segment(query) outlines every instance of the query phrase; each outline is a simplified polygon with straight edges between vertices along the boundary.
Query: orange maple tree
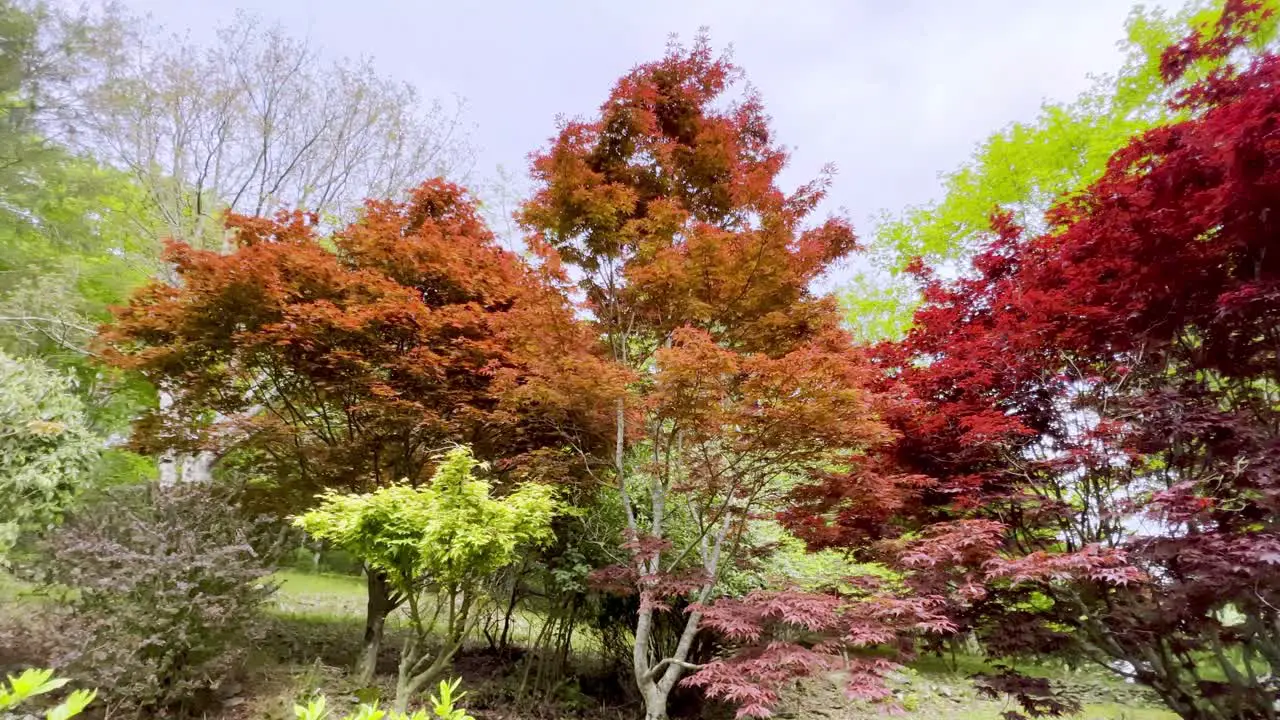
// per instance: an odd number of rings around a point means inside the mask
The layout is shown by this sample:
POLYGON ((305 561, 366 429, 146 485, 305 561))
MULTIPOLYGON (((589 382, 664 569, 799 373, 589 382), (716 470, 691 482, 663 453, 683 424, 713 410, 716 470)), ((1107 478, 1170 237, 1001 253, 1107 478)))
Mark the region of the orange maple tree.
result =
MULTIPOLYGON (((316 234, 316 217, 296 210, 271 219, 233 215, 227 220, 237 247, 225 255, 170 241, 166 256, 176 267, 177 285, 156 282, 139 291, 100 336, 106 357, 117 366, 140 372, 174 400, 138 422, 134 442, 151 449, 209 449, 225 462, 249 464, 269 498, 289 510, 305 507, 319 490, 366 491, 397 480, 427 480, 436 454, 453 443, 466 443, 501 472, 563 480, 577 462, 569 447, 590 450, 607 441, 612 397, 621 386, 621 374, 592 352, 592 339, 575 318, 550 264, 535 268, 499 247, 460 187, 433 180, 416 189, 407 202, 369 201, 360 220, 327 238, 316 234)), ((398 603, 381 575, 370 573, 366 644, 359 675, 371 677, 385 617, 398 603)))
MULTIPOLYGON (((770 642, 764 629, 726 634, 726 640, 746 639, 768 647, 742 648, 746 664, 732 668, 732 658, 692 663, 690 654, 705 617, 723 631, 725 613, 712 610, 724 568, 745 553, 748 525, 757 513, 769 513, 788 481, 825 473, 862 449, 889 439, 888 431, 875 419, 876 396, 867 389, 873 371, 839 327, 834 302, 808 289, 824 271, 855 248, 853 231, 843 218, 808 223, 827 188, 828 174, 787 194, 776 183, 788 154, 774 142, 759 98, 749 92, 733 97, 742 72, 701 38, 690 48, 673 45, 663 60, 640 66, 619 80, 595 119, 564 123, 549 147, 532 160, 537 189, 521 214, 535 247, 551 247, 572 269, 603 347, 614 360, 634 374, 629 394, 613 405, 613 455, 590 470, 616 487, 625 512, 627 564, 597 575, 614 587, 629 587, 639 598, 632 668, 650 720, 665 718, 669 692, 686 673, 712 695, 737 700, 741 714, 764 715, 782 678, 830 659, 834 644, 818 652, 770 642), (667 648, 654 635, 655 613, 677 605, 686 608, 678 638, 667 648), (770 665, 787 669, 785 673, 751 673, 770 665)), ((798 621, 793 615, 762 610, 726 614, 765 623, 798 621)), ((784 608, 805 608, 798 594, 754 598, 784 608)))

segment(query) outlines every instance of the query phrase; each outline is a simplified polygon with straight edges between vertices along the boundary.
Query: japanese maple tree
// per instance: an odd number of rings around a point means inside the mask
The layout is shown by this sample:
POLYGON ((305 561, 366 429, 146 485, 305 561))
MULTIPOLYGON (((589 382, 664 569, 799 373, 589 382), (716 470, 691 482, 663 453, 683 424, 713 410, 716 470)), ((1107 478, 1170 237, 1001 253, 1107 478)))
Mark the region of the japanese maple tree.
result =
MULTIPOLYGON (((505 473, 563 472, 563 462, 549 469, 546 460, 567 444, 590 449, 604 441, 609 414, 598 411, 620 375, 592 354, 592 341, 574 317, 550 265, 537 270, 498 246, 460 187, 433 180, 419 187, 406 202, 369 201, 360 219, 332 236, 318 236, 314 217, 302 212, 283 213, 273 219, 231 215, 227 225, 235 234, 236 250, 222 255, 170 241, 167 252, 180 283, 155 283, 141 290, 104 330, 100 341, 112 363, 141 373, 174 399, 138 422, 135 440, 146 448, 211 449, 225 462, 249 464, 261 480, 253 485, 286 512, 307 507, 319 491, 368 492, 399 480, 415 485, 430 477, 433 454, 454 443, 465 443, 505 473)), ((402 600, 376 569, 370 572, 365 652, 359 674, 365 681, 371 677, 385 617, 402 600)))
POLYGON ((492 497, 490 484, 475 473, 484 469, 465 446, 448 451, 427 486, 391 485, 366 494, 326 493, 320 506, 294 519, 294 523, 347 549, 370 566, 381 569, 407 601, 410 630, 400 660, 394 709, 405 713, 409 703, 424 687, 439 678, 483 616, 483 605, 489 601, 484 586, 491 575, 516 561, 525 550, 544 544, 554 537, 550 522, 558 509, 551 484, 525 483, 500 500, 492 497), (439 618, 445 622, 441 648, 430 650, 428 635, 439 618))
MULTIPOLYGON (((1218 61, 1218 68, 1178 92, 1174 100, 1186 119, 1142 133, 1112 157, 1102 178, 1053 207, 1045 234, 1027 235, 1005 214, 996 214, 991 240, 963 279, 944 281, 916 266, 927 292, 914 329, 902 343, 881 347, 877 355, 887 371, 883 390, 901 400, 885 417, 902 433, 891 449, 850 475, 805 488, 787 519, 813 543, 877 548, 909 571, 917 588, 962 588, 968 596, 950 609, 963 628, 975 630, 995 654, 1060 652, 1102 664, 1152 688, 1181 717, 1198 720, 1276 717, 1274 681, 1280 662, 1279 484, 1280 286, 1274 207, 1280 199, 1280 148, 1273 136, 1280 121, 1280 56, 1243 52, 1246 42, 1270 16, 1265 4, 1228 0, 1220 21, 1165 51, 1161 72, 1173 83, 1202 61, 1218 61), (866 474, 898 477, 905 491, 880 503, 864 504, 866 474), (913 523, 923 537, 899 537, 901 527, 913 523)), ((990 682, 1039 702, 1025 680, 1008 673, 990 682)))
MULTIPOLYGON (((690 48, 672 45, 664 59, 638 67, 618 81, 596 118, 565 122, 549 146, 532 160, 537 191, 522 212, 534 246, 552 248, 576 278, 601 343, 615 362, 634 373, 629 394, 612 405, 614 446, 608 461, 587 463, 591 473, 616 487, 625 512, 629 564, 602 572, 596 579, 628 587, 640 597, 632 660, 635 679, 650 720, 666 718, 668 693, 686 673, 713 695, 739 701, 741 714, 763 716, 780 679, 776 674, 736 673, 736 682, 726 684, 723 662, 704 667, 689 660, 695 639, 704 626, 739 632, 721 620, 735 615, 758 628, 733 638, 767 644, 768 624, 805 623, 806 603, 843 603, 790 592, 769 597, 770 611, 747 609, 758 597, 726 605, 715 603, 724 568, 745 552, 745 528, 754 514, 772 512, 788 484, 844 466, 855 453, 890 438, 875 416, 876 395, 867 389, 875 372, 839 327, 835 303, 808 290, 814 279, 855 248, 854 234, 842 218, 808 223, 827 186, 827 175, 788 194, 776 184, 788 154, 774 142, 759 97, 734 93, 743 73, 701 38, 690 48), (665 646, 654 635, 655 613, 689 604, 675 642, 665 646)), ((799 670, 830 659, 835 645, 795 652, 787 666, 799 670)), ((838 636, 853 621, 833 620, 815 628, 838 636)), ((768 658, 746 644, 741 657, 768 658)))

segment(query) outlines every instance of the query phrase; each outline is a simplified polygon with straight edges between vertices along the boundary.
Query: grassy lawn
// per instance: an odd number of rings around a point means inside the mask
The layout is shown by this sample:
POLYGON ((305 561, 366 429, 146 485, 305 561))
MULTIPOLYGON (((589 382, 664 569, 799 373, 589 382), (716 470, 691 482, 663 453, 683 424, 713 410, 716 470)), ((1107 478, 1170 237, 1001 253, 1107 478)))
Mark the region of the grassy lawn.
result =
POLYGON ((280 614, 309 616, 339 620, 364 617, 366 598, 366 588, 363 578, 356 576, 306 573, 290 570, 283 570, 274 574, 273 579, 281 584, 279 590, 271 600, 272 610, 280 614))
MULTIPOLYGON (((362 622, 366 609, 366 587, 363 578, 350 575, 316 574, 292 570, 283 570, 274 574, 273 579, 281 584, 279 590, 270 602, 270 610, 278 616, 309 623, 328 622, 339 623, 362 622)), ((532 644, 543 625, 543 617, 537 612, 520 610, 512 618, 511 637, 516 644, 532 644)), ((598 640, 584 628, 577 631, 572 640, 575 650, 590 651, 598 648, 598 640)), ((388 627, 404 627, 407 621, 402 612, 396 611, 388 619, 388 627)), ((444 618, 437 618, 437 627, 443 627, 444 618)), ((482 637, 472 637, 477 641, 483 641, 482 637)))
POLYGON ((349 575, 320 574, 290 570, 282 570, 274 574, 275 579, 281 583, 281 593, 295 596, 330 596, 348 598, 363 598, 365 593, 365 583, 362 577, 349 575))

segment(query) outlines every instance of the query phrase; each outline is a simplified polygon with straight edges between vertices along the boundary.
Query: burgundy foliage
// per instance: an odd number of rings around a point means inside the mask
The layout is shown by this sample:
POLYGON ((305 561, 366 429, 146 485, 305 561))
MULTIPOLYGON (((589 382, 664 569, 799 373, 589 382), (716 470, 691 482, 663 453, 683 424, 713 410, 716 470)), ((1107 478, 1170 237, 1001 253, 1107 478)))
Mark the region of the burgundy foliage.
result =
POLYGON ((820 670, 841 669, 848 674, 845 691, 851 699, 883 701, 893 697, 885 676, 902 666, 890 659, 865 653, 872 647, 910 645, 910 636, 952 632, 956 627, 944 613, 943 598, 914 595, 899 596, 870 583, 865 592, 854 596, 793 591, 755 591, 742 598, 722 599, 703 609, 703 624, 721 634, 737 651, 710 663, 684 681, 688 685, 702 688, 709 696, 732 701, 738 708, 737 717, 769 717, 780 691, 788 682, 820 670))
MULTIPOLYGON (((1280 389, 1280 132, 1280 56, 1243 57, 1237 52, 1266 16, 1254 3, 1232 0, 1212 32, 1189 38, 1167 51, 1161 68, 1171 83, 1202 61, 1231 59, 1175 98, 1187 119, 1139 135, 1112 158, 1102 179, 1051 209, 1048 233, 1030 238, 1003 213, 994 215, 990 241, 959 280, 942 280, 917 263, 926 296, 909 337, 875 351, 885 373, 881 394, 896 401, 883 413, 900 438, 848 476, 835 475, 800 490, 784 520, 814 545, 854 547, 861 554, 898 563, 916 589, 948 597, 950 614, 961 629, 974 632, 997 654, 1059 652, 1110 666, 1150 687, 1184 718, 1275 718, 1273 678, 1280 670, 1280 389), (888 477, 899 491, 872 498, 879 477, 888 477)), ((1010 675, 986 686, 1012 692, 1032 715, 1057 710, 1041 691, 1010 675)))

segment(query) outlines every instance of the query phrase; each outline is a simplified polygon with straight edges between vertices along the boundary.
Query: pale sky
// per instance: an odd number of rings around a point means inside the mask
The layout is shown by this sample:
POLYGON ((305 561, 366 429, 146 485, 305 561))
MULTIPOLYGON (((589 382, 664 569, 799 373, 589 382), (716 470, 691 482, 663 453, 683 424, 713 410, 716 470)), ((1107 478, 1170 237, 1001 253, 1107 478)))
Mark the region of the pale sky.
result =
MULTIPOLYGON (((524 178, 528 155, 554 133, 556 115, 588 115, 598 108, 615 80, 632 66, 661 56, 669 33, 689 38, 706 25, 717 48, 729 45, 773 117, 776 137, 795 152, 783 181, 789 188, 812 177, 826 162, 838 167, 829 210, 846 209, 860 235, 870 235, 873 214, 929 201, 939 193, 938 173, 957 167, 987 135, 1013 121, 1033 119, 1042 101, 1070 99, 1089 86, 1089 74, 1115 71, 1122 59, 1116 46, 1132 4, 1129 0, 676 0, 625 3, 581 0, 502 1, 350 0, 126 0, 173 31, 191 30, 193 39, 204 40, 239 7, 281 24, 334 55, 371 56, 382 72, 415 85, 425 96, 464 96, 480 153, 475 174, 485 178, 500 164, 524 178)), ((1177 0, 1146 3, 1176 8, 1177 0)))

